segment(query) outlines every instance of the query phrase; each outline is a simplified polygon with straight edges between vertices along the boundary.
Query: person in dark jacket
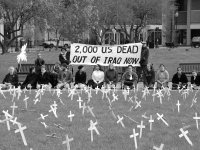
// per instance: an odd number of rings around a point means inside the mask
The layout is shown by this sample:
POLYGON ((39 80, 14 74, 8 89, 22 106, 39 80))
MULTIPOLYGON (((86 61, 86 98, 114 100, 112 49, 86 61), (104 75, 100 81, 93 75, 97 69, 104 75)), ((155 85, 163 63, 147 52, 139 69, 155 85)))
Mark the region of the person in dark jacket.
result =
POLYGON ((110 64, 108 67, 108 69, 105 74, 105 82, 106 84, 115 85, 116 87, 118 80, 118 73, 115 69, 113 64, 110 64))
POLYGON ((38 76, 35 71, 35 68, 33 67, 31 67, 29 71, 29 73, 26 78, 22 85, 21 86, 22 89, 26 88, 29 89, 36 89, 37 85, 38 76))
POLYGON ((51 75, 51 80, 52 88, 55 88, 57 86, 58 82, 58 76, 61 71, 61 67, 58 61, 57 63, 56 61, 55 65, 54 65, 50 75, 51 75))
POLYGON ((146 71, 148 62, 149 54, 149 50, 146 44, 146 42, 142 42, 143 46, 142 44, 141 57, 139 64, 140 62, 140 67, 137 67, 136 70, 138 77, 139 80, 142 76, 142 72, 143 73, 146 71))
POLYGON ((155 72, 153 68, 153 64, 148 64, 147 66, 147 70, 144 71, 143 78, 143 82, 144 86, 150 88, 148 89, 153 89, 155 82, 155 72))
POLYGON ((174 75, 172 79, 172 89, 176 90, 177 88, 178 90, 178 86, 181 90, 183 87, 187 88, 188 81, 187 77, 183 72, 182 74, 182 70, 179 66, 177 69, 177 73, 175 74, 174 75))
MULTIPOLYGON (((41 68, 41 72, 38 76, 38 80, 37 84, 40 85, 46 85, 51 84, 52 85, 51 81, 52 81, 51 77, 51 73, 46 71, 45 65, 44 64, 41 68)), ((40 88, 40 86, 37 87, 40 88)))
POLYGON ((41 72, 41 68, 45 63, 45 62, 42 58, 40 53, 38 53, 37 58, 35 61, 35 69, 37 74, 40 74, 41 72))
POLYGON ((200 86, 200 74, 199 76, 195 70, 192 72, 191 80, 191 84, 194 86, 200 86))
POLYGON ((136 88, 137 84, 138 78, 137 74, 133 71, 133 68, 130 64, 128 67, 128 70, 123 74, 122 79, 122 84, 123 88, 125 88, 129 87, 131 89, 135 86, 136 88))
POLYGON ((80 65, 79 67, 78 65, 78 70, 75 75, 75 85, 78 85, 80 89, 80 86, 85 85, 86 85, 86 72, 84 70, 84 66, 80 65))
POLYGON ((59 60, 61 64, 61 65, 65 63, 66 64, 68 65, 69 63, 69 61, 66 57, 66 53, 67 55, 66 50, 67 49, 63 48, 62 47, 61 52, 59 55, 59 60))
POLYGON ((5 85, 4 89, 8 89, 9 87, 13 86, 17 88, 18 86, 18 76, 14 67, 13 66, 9 67, 8 71, 10 72, 5 76, 5 77, 3 81, 4 86, 5 85))

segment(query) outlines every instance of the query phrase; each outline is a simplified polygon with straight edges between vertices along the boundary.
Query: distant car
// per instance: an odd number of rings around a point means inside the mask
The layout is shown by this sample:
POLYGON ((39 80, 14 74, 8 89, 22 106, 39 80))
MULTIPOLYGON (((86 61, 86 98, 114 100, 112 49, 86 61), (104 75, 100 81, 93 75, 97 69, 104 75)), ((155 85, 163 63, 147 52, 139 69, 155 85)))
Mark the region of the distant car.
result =
POLYGON ((200 46, 200 36, 196 37, 193 37, 192 40, 192 47, 199 48, 200 46))
MULTIPOLYGON (((46 41, 42 44, 44 48, 51 48, 56 47, 57 43, 57 39, 53 39, 53 40, 46 41)), ((68 41, 60 40, 59 43, 58 47, 60 48, 69 46, 71 43, 72 42, 68 41)))

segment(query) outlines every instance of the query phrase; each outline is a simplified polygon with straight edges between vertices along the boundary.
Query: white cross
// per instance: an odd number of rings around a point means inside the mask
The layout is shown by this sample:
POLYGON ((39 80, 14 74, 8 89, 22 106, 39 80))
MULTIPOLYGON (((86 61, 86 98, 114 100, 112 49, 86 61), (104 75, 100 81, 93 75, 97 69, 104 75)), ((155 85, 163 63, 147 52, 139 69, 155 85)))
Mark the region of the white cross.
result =
POLYGON ((88 131, 91 131, 91 142, 93 142, 93 131, 95 131, 97 135, 101 135, 100 134, 96 127, 97 123, 97 121, 94 123, 91 119, 90 122, 90 128, 89 126, 88 131))
POLYGON ((53 107, 53 105, 50 105, 51 110, 49 110, 49 112, 53 112, 54 115, 57 119, 58 117, 56 112, 57 108, 58 107, 53 107))
POLYGON ((137 102, 139 101, 135 101, 136 103, 135 109, 138 109, 136 108, 141 107, 141 101, 137 102))
POLYGON ((192 101, 192 103, 190 107, 192 107, 196 102, 197 104, 197 98, 195 96, 192 101))
POLYGON ((127 89, 128 95, 130 91, 130 87, 128 85, 127 89))
POLYGON ((79 95, 79 99, 77 101, 79 104, 79 110, 81 108, 81 104, 83 101, 79 95))
POLYGON ((25 95, 25 97, 23 101, 25 102, 25 106, 27 110, 27 100, 30 98, 25 95))
POLYGON ((34 101, 34 105, 38 104, 36 103, 40 101, 39 100, 38 97, 37 99, 33 100, 34 101))
POLYGON ((200 117, 197 116, 197 113, 195 113, 195 117, 192 118, 196 120, 196 125, 197 129, 199 129, 198 125, 199 127, 198 122, 198 121, 200 118, 200 117))
POLYGON ((3 95, 4 99, 6 99, 6 98, 2 90, 1 91, 1 86, 0 89, 0 94, 3 95))
POLYGON ((22 91, 20 88, 20 86, 17 90, 18 96, 18 101, 21 95, 22 91))
POLYGON ((66 144, 67 146, 67 150, 70 150, 70 142, 74 141, 73 140, 73 138, 69 138, 67 133, 66 138, 66 140, 62 142, 62 144, 66 144))
POLYGON ((164 95, 163 95, 161 90, 160 89, 157 93, 158 96, 157 96, 160 100, 161 105, 162 103, 162 97, 164 97, 164 95))
POLYGON ((170 125, 163 119, 164 114, 163 116, 163 114, 161 115, 157 113, 158 118, 156 119, 158 120, 162 120, 165 125, 168 126, 170 125))
POLYGON ((112 102, 116 102, 114 101, 118 100, 118 95, 115 95, 113 92, 113 98, 112 102))
POLYGON ((142 116, 143 118, 148 119, 150 118, 146 116, 146 111, 142 116))
POLYGON ((145 98, 146 101, 146 96, 151 93, 149 92, 148 87, 145 87, 143 91, 142 90, 143 93, 142 98, 145 98))
POLYGON ((13 118, 13 116, 11 116, 8 112, 8 110, 6 111, 3 110, 3 112, 6 118, 7 128, 9 132, 10 130, 10 125, 9 120, 13 118))
POLYGON ((27 129, 26 126, 22 127, 21 124, 17 124, 19 129, 15 130, 15 134, 16 133, 20 132, 24 145, 27 146, 27 144, 25 136, 23 132, 23 130, 27 129))
POLYGON ((133 134, 129 136, 131 137, 129 138, 134 138, 135 148, 135 149, 139 148, 137 146, 137 137, 139 134, 135 132, 135 129, 133 129, 133 134))
POLYGON ((41 124, 43 124, 45 128, 49 128, 48 127, 45 122, 41 122, 41 124))
POLYGON ((58 99, 59 97, 60 99, 60 96, 62 93, 60 89, 56 89, 58 99))
POLYGON ((12 109, 12 115, 14 118, 14 112, 16 108, 17 108, 19 107, 15 105, 15 101, 12 106, 10 106, 12 109))
POLYGON ((98 85, 95 89, 96 90, 96 94, 98 94, 99 89, 98 85))
POLYGON ((136 127, 140 129, 140 137, 139 138, 143 137, 142 136, 143 127, 144 129, 145 127, 143 124, 143 120, 142 120, 140 125, 136 125, 138 126, 136 127))
POLYGON ((81 107, 82 109, 82 114, 83 116, 86 108, 87 108, 85 103, 85 101, 81 107))
POLYGON ((89 111, 94 118, 95 116, 92 110, 93 110, 93 107, 87 106, 88 110, 88 113, 89 111))
POLYGON ((179 135, 180 138, 185 137, 185 138, 190 145, 193 146, 193 143, 192 142, 187 135, 188 134, 188 130, 184 131, 183 128, 180 128, 180 130, 182 134, 179 135))
POLYGON ((168 95, 166 96, 170 96, 171 94, 171 88, 166 87, 164 90, 166 92, 164 93, 168 95))
POLYGON ((150 121, 149 119, 150 127, 150 132, 152 129, 152 124, 154 121, 152 117, 152 115, 150 115, 150 121))
POLYGON ((52 103, 53 108, 54 107, 57 107, 58 106, 55 100, 53 105, 52 103))
POLYGON ((70 115, 68 115, 68 118, 70 118, 70 122, 72 122, 72 120, 75 115, 71 113, 71 112, 70 110, 70 115))
POLYGON ((127 96, 130 94, 127 92, 128 91, 124 89, 123 92, 123 94, 126 102, 127 99, 127 96))
POLYGON ((164 144, 161 144, 160 147, 153 146, 153 149, 156 150, 163 150, 164 146, 164 144))
POLYGON ((46 115, 40 114, 41 117, 37 119, 40 119, 45 120, 45 118, 49 115, 46 115))
POLYGON ((180 105, 181 105, 179 101, 179 99, 177 103, 178 104, 176 104, 178 108, 178 114, 180 111, 180 105))
POLYGON ((71 95, 71 100, 73 100, 73 96, 75 95, 75 89, 70 89, 70 92, 68 96, 69 98, 71 95))
POLYGON ((120 123, 121 124, 123 128, 125 128, 124 123, 121 121, 125 118, 121 117, 121 119, 119 115, 117 117, 118 119, 117 124, 120 123))
POLYGON ((132 102, 133 103, 132 97, 129 97, 129 98, 128 102, 132 102))
POLYGON ((13 125, 17 124, 16 125, 21 123, 17 122, 17 118, 16 116, 14 120, 10 120, 11 123, 12 121, 13 125))

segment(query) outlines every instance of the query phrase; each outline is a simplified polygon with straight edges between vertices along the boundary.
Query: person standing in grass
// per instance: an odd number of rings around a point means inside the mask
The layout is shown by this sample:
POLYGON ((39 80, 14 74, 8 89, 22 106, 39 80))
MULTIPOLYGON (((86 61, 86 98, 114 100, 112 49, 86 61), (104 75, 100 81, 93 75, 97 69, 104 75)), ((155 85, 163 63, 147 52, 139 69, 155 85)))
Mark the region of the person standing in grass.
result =
POLYGON ((149 57, 149 50, 147 46, 146 42, 142 42, 142 43, 141 58, 139 64, 140 62, 140 67, 137 67, 136 70, 138 78, 139 79, 142 77, 144 72, 146 71, 149 57))
POLYGON ((97 87, 100 88, 103 86, 104 82, 104 72, 102 70, 100 65, 98 64, 94 67, 92 75, 92 79, 88 81, 88 84, 86 84, 94 89, 97 87))
POLYGON ((153 68, 153 64, 150 64, 150 62, 147 66, 147 70, 144 71, 143 76, 143 82, 144 86, 150 88, 148 89, 153 89, 155 82, 155 72, 153 68))
POLYGON ((126 89, 128 86, 130 89, 134 89, 132 88, 137 87, 138 76, 137 75, 133 70, 133 67, 130 65, 129 65, 126 72, 123 74, 122 79, 122 87, 126 89))
POLYGON ((80 88, 85 85, 86 85, 86 73, 84 67, 85 66, 80 65, 79 67, 78 65, 78 70, 75 75, 75 85, 78 85, 78 88, 80 88))
POLYGON ((5 76, 5 77, 3 81, 4 86, 3 89, 7 89, 13 86, 17 88, 18 86, 18 76, 14 67, 13 66, 9 67, 8 71, 10 72, 5 76))
POLYGON ((115 69, 113 64, 109 64, 108 69, 105 74, 105 82, 107 85, 114 86, 112 85, 116 86, 118 81, 118 73, 115 69))
POLYGON ((187 88, 188 81, 187 77, 183 72, 182 74, 182 70, 179 66, 177 69, 177 73, 175 74, 174 75, 172 79, 172 88, 173 90, 177 90, 178 88, 182 89, 183 87, 186 88, 187 88))
POLYGON ((164 65, 162 64, 160 64, 159 69, 156 75, 157 87, 159 89, 161 89, 163 87, 168 87, 169 78, 169 74, 164 65))
POLYGON ((70 85, 73 80, 73 77, 71 71, 69 71, 68 66, 68 65, 64 63, 64 64, 61 65, 61 70, 59 74, 58 75, 58 83, 57 88, 63 89, 64 88, 70 88, 70 85))
POLYGON ((37 58, 35 61, 35 69, 37 74, 40 74, 41 72, 41 67, 46 64, 45 63, 44 59, 42 59, 42 57, 40 53, 38 53, 37 58))

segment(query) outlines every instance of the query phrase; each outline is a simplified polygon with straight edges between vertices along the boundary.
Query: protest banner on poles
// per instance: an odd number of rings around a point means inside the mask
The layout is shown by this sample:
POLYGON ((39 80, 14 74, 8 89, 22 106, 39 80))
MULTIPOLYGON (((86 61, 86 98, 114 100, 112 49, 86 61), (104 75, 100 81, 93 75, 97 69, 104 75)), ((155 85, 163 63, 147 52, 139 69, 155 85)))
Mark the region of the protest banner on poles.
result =
POLYGON ((106 66, 110 64, 111 63, 115 64, 115 66, 126 66, 130 65, 135 66, 140 66, 139 62, 140 60, 142 45, 141 43, 136 43, 121 45, 89 45, 83 44, 75 43, 71 45, 71 51, 70 58, 71 64, 76 65, 84 64, 85 65, 94 65, 99 64, 103 66, 106 66))

